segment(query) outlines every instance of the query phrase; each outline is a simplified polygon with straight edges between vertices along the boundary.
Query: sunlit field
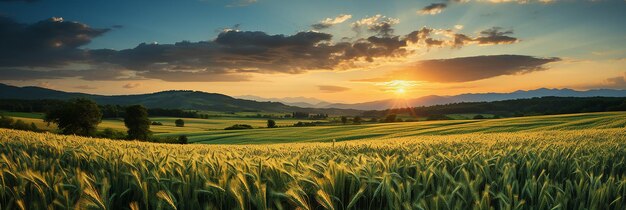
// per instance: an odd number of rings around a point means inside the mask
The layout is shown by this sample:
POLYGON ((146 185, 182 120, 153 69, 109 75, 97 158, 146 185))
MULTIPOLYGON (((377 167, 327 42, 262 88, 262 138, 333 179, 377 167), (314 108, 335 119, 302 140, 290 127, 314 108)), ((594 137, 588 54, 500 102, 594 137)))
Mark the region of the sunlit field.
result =
POLYGON ((626 128, 617 128, 520 132, 514 133, 478 133, 435 136, 403 137, 329 143, 302 143, 259 145, 173 145, 109 140, 0 129, 0 204, 2 209, 279 209, 546 209, 626 209, 626 128))
MULTIPOLYGON (((189 141, 195 143, 220 144, 256 144, 302 142, 322 142, 356 140, 375 138, 391 138, 430 135, 441 135, 475 133, 490 133, 528 131, 571 130, 591 128, 619 128, 626 127, 626 112, 604 112, 600 113, 591 113, 539 116, 498 119, 472 120, 452 120, 388 123, 365 123, 361 125, 354 125, 298 127, 265 128, 267 119, 232 117, 224 117, 209 119, 184 118, 186 127, 176 127, 174 121, 179 118, 163 117, 151 118, 151 120, 162 122, 163 126, 151 126, 150 128, 156 136, 174 136, 185 135, 189 137, 189 141), (248 130, 222 130, 234 124, 249 124, 256 128, 248 130)), ((23 113, 6 113, 17 119, 21 119, 29 123, 34 122, 41 128, 56 129, 53 124, 49 127, 41 127, 47 125, 37 116, 28 116, 23 113)), ((123 120, 104 119, 98 129, 112 128, 119 131, 126 131, 123 120)), ((289 126, 299 121, 308 121, 293 119, 276 119, 278 126, 289 126)))

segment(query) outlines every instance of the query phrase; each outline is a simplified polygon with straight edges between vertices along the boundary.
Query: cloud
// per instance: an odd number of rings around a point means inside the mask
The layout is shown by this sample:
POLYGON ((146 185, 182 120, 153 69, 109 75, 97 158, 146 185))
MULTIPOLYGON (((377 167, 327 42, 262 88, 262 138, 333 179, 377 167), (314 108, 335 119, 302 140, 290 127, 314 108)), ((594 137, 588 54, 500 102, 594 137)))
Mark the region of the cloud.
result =
POLYGON ((40 0, 0 0, 0 2, 25 2, 30 3, 35 2, 40 0))
POLYGON ((110 30, 108 29, 95 29, 81 23, 69 21, 65 21, 61 18, 55 17, 31 24, 21 24, 9 18, 0 16, 0 67, 7 67, 26 66, 30 67, 51 66, 62 66, 67 64, 71 61, 80 60, 86 57, 87 51, 78 48, 91 42, 93 38, 100 36, 110 30))
MULTIPOLYGON (((406 39, 412 43, 428 47, 447 47, 458 48, 472 44, 487 45, 512 44, 520 41, 519 39, 509 36, 513 34, 513 30, 503 31, 501 27, 494 27, 481 31, 478 35, 474 37, 465 34, 457 33, 450 29, 435 29, 424 27, 422 29, 412 32, 407 35, 406 39)), ((455 28, 459 28, 455 26, 455 28)))
POLYGON ((440 13, 447 7, 447 3, 433 3, 417 11, 418 14, 425 15, 435 15, 440 13))
POLYGON ((602 81, 596 82, 591 82, 584 84, 583 84, 576 86, 576 88, 587 89, 621 89, 626 90, 626 72, 624 72, 623 75, 608 78, 602 81))
POLYGON ((97 89, 97 87, 93 87, 88 85, 78 85, 80 86, 75 86, 72 88, 81 89, 85 89, 83 90, 92 89, 97 89))
POLYGON ((524 74, 548 69, 543 65, 562 60, 556 57, 546 58, 537 57, 522 55, 486 55, 484 56, 464 57, 445 59, 424 60, 415 63, 403 69, 394 72, 386 78, 378 78, 359 80, 362 81, 388 81, 390 78, 399 77, 416 81, 422 81, 446 83, 475 81, 505 75, 515 75, 524 74))
POLYGON ((140 79, 142 78, 131 77, 123 72, 125 71, 117 69, 77 70, 39 70, 17 69, 0 69, 1 76, 0 80, 19 80, 24 81, 28 80, 49 79, 77 78, 90 81, 106 81, 121 80, 140 79))
POLYGON ((392 24, 396 24, 399 20, 378 15, 356 21, 353 26, 359 28, 364 28, 378 35, 334 42, 331 34, 313 31, 298 32, 292 35, 277 34, 271 35, 261 31, 241 31, 232 29, 221 31, 215 39, 195 42, 184 41, 171 44, 143 43, 133 48, 120 50, 106 49, 85 49, 79 48, 110 29, 94 29, 82 23, 64 21, 60 18, 53 18, 32 24, 21 24, 9 19, 0 19, 0 41, 0 64, 1 80, 25 80, 75 78, 94 81, 153 79, 176 82, 191 82, 249 81, 254 74, 269 74, 280 73, 295 74, 319 70, 342 70, 374 65, 379 61, 404 58, 413 53, 413 48, 408 48, 409 44, 419 47, 450 47, 459 48, 467 44, 508 44, 517 39, 509 36, 513 31, 501 31, 498 27, 487 30, 475 37, 455 33, 450 30, 423 28, 405 35, 393 35, 392 24), (81 70, 67 70, 76 68, 80 66, 81 70))
POLYGON ((256 0, 233 0, 235 1, 230 4, 226 5, 226 7, 243 7, 248 6, 250 5, 259 2, 256 0))
POLYGON ((333 93, 342 92, 350 90, 350 88, 338 86, 326 85, 322 85, 318 86, 319 90, 326 93, 333 93))
POLYGON ((399 19, 391 18, 378 14, 376 15, 371 17, 367 17, 359 20, 353 23, 352 24, 353 29, 359 36, 362 32, 362 28, 366 28, 368 31, 373 33, 379 36, 386 36, 384 37, 391 36, 395 30, 391 27, 397 24, 401 21, 399 19))
POLYGON ((518 41, 518 39, 513 37, 507 36, 508 35, 513 34, 513 30, 504 31, 500 31, 503 29, 500 27, 494 27, 490 28, 479 33, 482 35, 478 37, 473 40, 476 41, 480 44, 507 44, 514 43, 518 41))
POLYGON ((122 86, 122 87, 127 89, 131 89, 136 88, 142 85, 140 84, 142 83, 128 83, 122 86))
POLYGON ((334 18, 327 18, 323 20, 318 23, 312 25, 311 27, 316 30, 320 30, 325 29, 337 24, 342 23, 346 21, 351 18, 352 18, 352 15, 346 14, 340 14, 340 15, 334 18))
POLYGON ((211 41, 189 42, 180 42, 173 44, 141 44, 135 48, 117 51, 113 50, 92 50, 90 54, 93 62, 115 64, 127 69, 136 71, 138 76, 171 81, 244 81, 248 79, 247 73, 286 73, 295 74, 313 70, 334 70, 343 64, 359 61, 366 61, 371 62, 378 58, 398 57, 406 55, 405 42, 399 37, 377 37, 348 42, 330 43, 332 35, 318 32, 300 32, 294 35, 269 35, 263 32, 255 31, 241 31, 231 30, 220 33, 216 39, 211 41))

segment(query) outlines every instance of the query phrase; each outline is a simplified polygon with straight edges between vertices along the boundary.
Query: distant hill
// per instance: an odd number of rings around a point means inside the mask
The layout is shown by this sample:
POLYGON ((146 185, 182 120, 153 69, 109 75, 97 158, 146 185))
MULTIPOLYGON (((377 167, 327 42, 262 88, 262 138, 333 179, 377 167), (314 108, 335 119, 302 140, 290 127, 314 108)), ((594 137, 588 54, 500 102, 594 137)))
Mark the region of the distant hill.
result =
POLYGON ((263 102, 271 101, 272 102, 279 102, 288 105, 292 106, 296 106, 306 108, 329 108, 328 105, 332 104, 332 103, 315 98, 309 97, 295 97, 273 98, 267 98, 251 95, 244 95, 240 96, 235 96, 235 98, 245 99, 249 100, 253 100, 263 102))
POLYGON ((299 107, 286 105, 278 102, 261 102, 234 98, 227 95, 197 91, 166 91, 147 94, 125 95, 115 95, 111 96, 66 92, 38 87, 19 87, 2 84, 0 84, 0 99, 24 99, 28 100, 43 99, 56 99, 65 100, 78 97, 90 98, 100 104, 109 104, 124 105, 141 104, 147 107, 152 108, 182 109, 193 110, 222 111, 240 111, 263 112, 295 112, 300 111, 314 113, 321 113, 343 115, 357 115, 362 111, 356 110, 345 110, 333 108, 316 109, 299 107))
POLYGON ((551 96, 562 97, 626 97, 626 90, 601 89, 582 91, 578 91, 570 89, 552 89, 543 88, 539 89, 526 91, 522 90, 508 93, 472 93, 449 96, 440 96, 434 95, 402 100, 391 99, 360 103, 350 104, 342 104, 338 103, 334 104, 330 104, 322 107, 327 108, 353 109, 368 110, 383 110, 393 108, 415 107, 439 105, 464 102, 487 102, 508 100, 517 99, 526 99, 530 98, 551 96))

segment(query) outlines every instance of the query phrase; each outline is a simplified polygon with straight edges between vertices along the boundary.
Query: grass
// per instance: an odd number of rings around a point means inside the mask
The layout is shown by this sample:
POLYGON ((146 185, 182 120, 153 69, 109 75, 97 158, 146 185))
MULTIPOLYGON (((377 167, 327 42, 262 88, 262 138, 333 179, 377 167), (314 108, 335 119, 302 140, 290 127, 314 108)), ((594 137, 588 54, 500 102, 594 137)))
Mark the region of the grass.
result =
MULTIPOLYGON (((481 121, 448 121, 447 128, 438 128, 442 122, 427 122, 417 124, 386 124, 344 127, 359 128, 363 139, 358 141, 299 143, 259 145, 173 145, 76 137, 0 129, 0 208, 7 209, 476 209, 626 209, 626 129, 620 121, 615 122, 621 114, 614 114, 615 118, 603 114, 558 116, 514 119, 499 122, 481 121), (507 132, 511 128, 485 127, 489 125, 503 125, 511 123, 521 128, 517 132, 507 132), (385 129, 391 129, 400 135, 375 135, 385 129), (440 133, 436 135, 411 135, 422 130, 440 133), (455 132, 454 127, 465 128, 455 132)), ((342 127, 328 127, 329 132, 342 132, 342 127)))

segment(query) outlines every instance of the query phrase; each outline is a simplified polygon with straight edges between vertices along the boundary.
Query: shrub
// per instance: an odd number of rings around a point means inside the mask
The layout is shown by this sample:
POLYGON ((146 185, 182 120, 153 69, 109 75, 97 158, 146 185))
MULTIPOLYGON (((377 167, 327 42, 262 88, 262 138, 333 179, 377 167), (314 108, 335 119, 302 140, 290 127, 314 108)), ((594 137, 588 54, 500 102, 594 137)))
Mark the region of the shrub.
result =
POLYGON ((486 118, 482 115, 476 115, 472 118, 475 119, 484 119, 486 118))
POLYGON ((184 127, 185 122, 183 122, 185 121, 181 119, 177 119, 176 121, 175 119, 175 123, 176 127, 184 127))
POLYGON ((159 126, 164 125, 162 123, 157 121, 154 121, 150 124, 153 125, 159 126))
POLYGON ((254 128, 250 125, 244 124, 236 124, 234 125, 226 128, 223 130, 239 130, 248 129, 252 129, 254 128))
POLYGON ((270 119, 270 120, 267 121, 267 127, 270 128, 274 128, 276 127, 276 123, 275 121, 270 119))
POLYGON ((186 135, 182 135, 178 137, 178 143, 181 144, 188 144, 188 139, 186 135))
POLYGON ((96 133, 96 136, 100 138, 117 139, 126 139, 127 137, 126 133, 124 132, 115 130, 111 128, 106 128, 102 131, 100 131, 96 133))

